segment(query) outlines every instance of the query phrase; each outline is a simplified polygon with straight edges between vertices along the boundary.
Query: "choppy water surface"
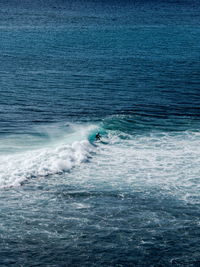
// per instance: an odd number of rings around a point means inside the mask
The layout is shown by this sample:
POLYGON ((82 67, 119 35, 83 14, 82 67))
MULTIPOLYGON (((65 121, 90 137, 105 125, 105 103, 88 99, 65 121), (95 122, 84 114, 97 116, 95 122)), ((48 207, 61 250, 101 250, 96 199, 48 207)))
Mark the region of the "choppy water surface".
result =
POLYGON ((0 204, 0 265, 7 266, 200 266, 199 236, 200 232, 200 180, 199 83, 200 55, 199 1, 160 1, 111 2, 97 1, 84 3, 80 1, 67 2, 63 1, 34 1, 8 2, 0 1, 1 12, 0 27, 1 32, 0 51, 0 204), (95 135, 98 131, 102 137, 100 142, 95 142, 95 135))

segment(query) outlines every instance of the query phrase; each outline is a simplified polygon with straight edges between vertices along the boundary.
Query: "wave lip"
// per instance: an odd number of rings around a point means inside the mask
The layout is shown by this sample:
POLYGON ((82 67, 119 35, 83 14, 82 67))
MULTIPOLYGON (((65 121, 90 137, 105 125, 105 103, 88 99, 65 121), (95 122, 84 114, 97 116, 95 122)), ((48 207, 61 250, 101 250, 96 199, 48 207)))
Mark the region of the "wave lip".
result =
POLYGON ((69 171, 74 167, 88 160, 92 152, 95 148, 89 141, 85 140, 76 141, 71 144, 61 144, 57 147, 49 148, 45 148, 32 151, 28 151, 20 154, 0 156, 0 186, 1 188, 21 185, 22 182, 30 178, 46 176, 54 174, 57 174, 69 171))

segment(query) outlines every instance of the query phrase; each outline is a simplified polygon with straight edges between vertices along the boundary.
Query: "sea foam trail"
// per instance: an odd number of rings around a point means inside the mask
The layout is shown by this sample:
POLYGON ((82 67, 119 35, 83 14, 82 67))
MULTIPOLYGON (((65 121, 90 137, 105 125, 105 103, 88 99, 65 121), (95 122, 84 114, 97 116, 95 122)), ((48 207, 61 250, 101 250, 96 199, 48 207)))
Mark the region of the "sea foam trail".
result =
POLYGON ((79 183, 101 185, 103 191, 110 189, 123 192, 147 192, 147 194, 152 194, 156 193, 171 196, 190 203, 200 203, 199 195, 200 193, 199 179, 200 167, 200 152, 199 143, 200 133, 197 131, 192 132, 187 131, 183 132, 159 132, 145 133, 142 135, 130 135, 115 131, 108 131, 107 140, 106 144, 101 143, 101 149, 99 149, 97 156, 92 159, 93 168, 87 165, 82 171, 77 179, 79 183))

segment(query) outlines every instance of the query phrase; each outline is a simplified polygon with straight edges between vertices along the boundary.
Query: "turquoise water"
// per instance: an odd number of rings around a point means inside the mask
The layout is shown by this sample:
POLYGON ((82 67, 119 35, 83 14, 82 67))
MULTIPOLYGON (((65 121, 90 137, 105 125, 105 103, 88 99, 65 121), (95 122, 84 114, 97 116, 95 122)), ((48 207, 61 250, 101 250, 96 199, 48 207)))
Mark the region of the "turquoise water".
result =
POLYGON ((199 236, 200 232, 200 191, 199 182, 200 164, 199 75, 200 65, 199 61, 200 45, 199 1, 95 1, 37 1, 31 2, 23 0, 19 2, 15 1, 0 1, 0 29, 1 33, 0 50, 0 193, 0 266, 200 266, 199 236), (95 136, 98 131, 102 137, 100 142, 95 142, 95 136))

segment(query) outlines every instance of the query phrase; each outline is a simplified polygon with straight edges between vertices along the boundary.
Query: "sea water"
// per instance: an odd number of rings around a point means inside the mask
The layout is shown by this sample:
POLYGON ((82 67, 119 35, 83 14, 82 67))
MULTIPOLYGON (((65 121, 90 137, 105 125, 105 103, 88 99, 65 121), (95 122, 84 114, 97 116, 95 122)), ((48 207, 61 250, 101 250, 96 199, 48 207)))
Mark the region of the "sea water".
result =
POLYGON ((200 110, 200 4, 199 0, 167 1, 102 1, 58 1, 0 0, 0 183, 0 266, 200 266, 200 261, 200 110), (95 135, 99 132, 101 136, 101 141, 95 142, 95 135))

